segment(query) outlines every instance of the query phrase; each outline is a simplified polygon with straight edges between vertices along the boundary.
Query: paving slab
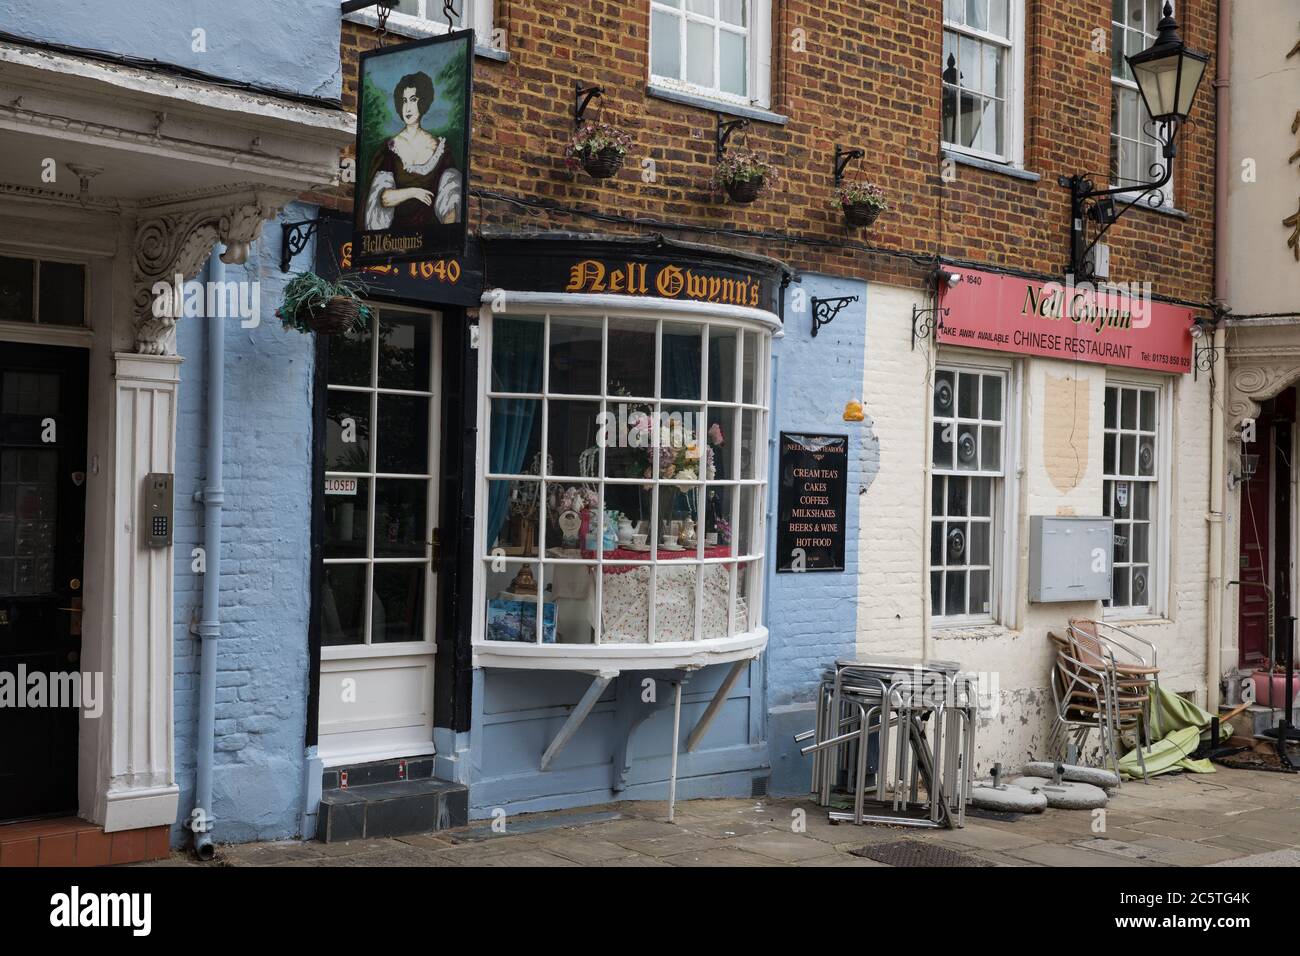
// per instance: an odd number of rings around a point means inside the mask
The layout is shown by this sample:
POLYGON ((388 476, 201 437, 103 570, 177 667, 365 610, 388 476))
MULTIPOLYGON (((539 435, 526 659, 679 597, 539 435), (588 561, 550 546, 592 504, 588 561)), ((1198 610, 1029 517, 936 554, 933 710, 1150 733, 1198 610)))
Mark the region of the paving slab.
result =
POLYGON ((1101 867, 1150 865, 1150 861, 1138 861, 1110 854, 1096 852, 1068 844, 1038 844, 1033 846, 1001 851, 1005 856, 1053 867, 1101 867))
POLYGON ((1239 866, 1250 867, 1288 867, 1292 868, 1300 866, 1300 849, 1285 849, 1247 856, 1228 861, 1212 864, 1217 867, 1239 866))
POLYGON ((825 855, 827 848, 818 841, 809 840, 806 836, 796 833, 770 830, 765 833, 739 837, 728 841, 726 845, 786 862, 797 862, 825 855))
POLYGON ((685 867, 766 867, 787 865, 771 858, 748 852, 729 846, 723 846, 718 848, 684 853, 662 858, 664 862, 674 866, 685 867))

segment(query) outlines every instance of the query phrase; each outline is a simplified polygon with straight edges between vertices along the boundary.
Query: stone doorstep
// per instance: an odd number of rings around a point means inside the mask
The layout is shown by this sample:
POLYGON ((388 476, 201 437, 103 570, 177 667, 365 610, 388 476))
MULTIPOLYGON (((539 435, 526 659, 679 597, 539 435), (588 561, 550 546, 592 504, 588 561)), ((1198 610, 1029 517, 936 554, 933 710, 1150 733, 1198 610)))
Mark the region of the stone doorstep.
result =
POLYGON ((322 795, 318 818, 317 839, 327 843, 366 838, 408 835, 465 826, 468 821, 468 790, 466 786, 431 778, 389 783, 377 783, 327 791, 322 795))
POLYGON ((0 868, 15 867, 88 867, 124 864, 167 859, 170 848, 170 827, 162 826, 106 833, 98 826, 72 817, 0 825, 0 868))

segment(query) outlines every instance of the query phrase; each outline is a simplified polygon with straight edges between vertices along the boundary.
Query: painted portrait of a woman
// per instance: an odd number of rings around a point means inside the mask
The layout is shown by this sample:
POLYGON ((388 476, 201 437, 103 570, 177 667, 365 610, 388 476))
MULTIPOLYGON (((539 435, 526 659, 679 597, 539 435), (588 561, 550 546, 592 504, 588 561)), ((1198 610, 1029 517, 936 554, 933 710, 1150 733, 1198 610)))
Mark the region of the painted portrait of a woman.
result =
POLYGON ((369 231, 424 227, 438 223, 450 224, 459 222, 462 204, 463 178, 445 138, 432 135, 420 123, 435 102, 434 82, 428 74, 418 71, 402 76, 393 89, 394 107, 403 124, 401 131, 384 141, 370 167, 363 227, 369 231))

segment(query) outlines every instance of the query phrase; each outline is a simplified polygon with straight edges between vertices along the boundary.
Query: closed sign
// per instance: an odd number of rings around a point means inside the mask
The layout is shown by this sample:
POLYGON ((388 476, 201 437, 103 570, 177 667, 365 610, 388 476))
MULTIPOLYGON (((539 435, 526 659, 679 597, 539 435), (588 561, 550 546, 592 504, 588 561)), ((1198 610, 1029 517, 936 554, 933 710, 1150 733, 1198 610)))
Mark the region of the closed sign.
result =
POLYGON ((358 478, 342 478, 332 477, 324 479, 324 491, 325 495, 344 496, 356 496, 358 487, 358 478))

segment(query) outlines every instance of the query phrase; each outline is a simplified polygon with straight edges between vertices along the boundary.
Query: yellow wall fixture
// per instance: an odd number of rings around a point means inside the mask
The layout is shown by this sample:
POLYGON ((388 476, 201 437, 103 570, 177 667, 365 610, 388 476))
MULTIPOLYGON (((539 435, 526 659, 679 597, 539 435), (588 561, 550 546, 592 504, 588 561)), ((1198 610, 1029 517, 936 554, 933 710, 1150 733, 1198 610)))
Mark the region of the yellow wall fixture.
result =
POLYGON ((846 404, 843 415, 843 420, 847 422, 860 422, 865 420, 865 411, 862 403, 855 399, 851 399, 846 404))

